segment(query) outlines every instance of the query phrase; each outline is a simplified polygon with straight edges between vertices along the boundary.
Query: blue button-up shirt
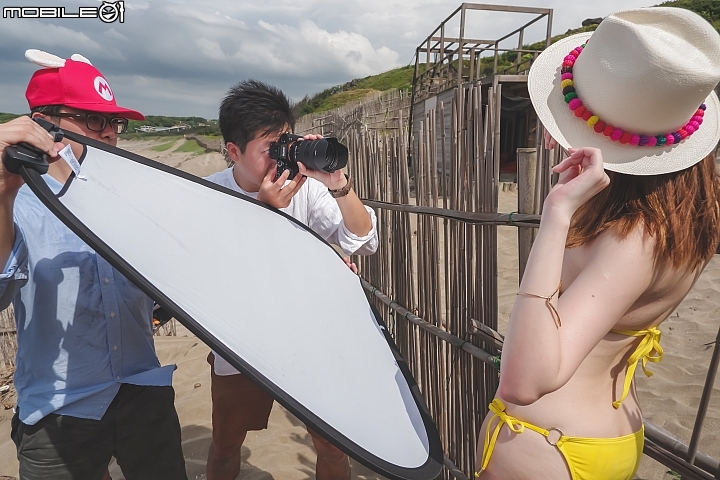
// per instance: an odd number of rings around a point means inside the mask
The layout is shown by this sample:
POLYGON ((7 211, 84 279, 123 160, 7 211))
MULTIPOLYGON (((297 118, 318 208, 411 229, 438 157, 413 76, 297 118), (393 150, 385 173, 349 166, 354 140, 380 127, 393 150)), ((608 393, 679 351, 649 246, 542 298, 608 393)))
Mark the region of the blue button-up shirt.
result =
MULTIPOLYGON (((16 235, 13 251, 0 277, 0 309, 13 302, 17 326, 18 353, 14 383, 17 390, 20 421, 31 426, 50 413, 100 420, 122 384, 170 386, 175 365, 161 367, 155 353, 151 323, 152 301, 70 230, 42 204, 27 186, 22 186, 15 201, 14 214, 16 235)), ((47 174, 44 178, 54 192, 58 193, 62 185, 47 174)))

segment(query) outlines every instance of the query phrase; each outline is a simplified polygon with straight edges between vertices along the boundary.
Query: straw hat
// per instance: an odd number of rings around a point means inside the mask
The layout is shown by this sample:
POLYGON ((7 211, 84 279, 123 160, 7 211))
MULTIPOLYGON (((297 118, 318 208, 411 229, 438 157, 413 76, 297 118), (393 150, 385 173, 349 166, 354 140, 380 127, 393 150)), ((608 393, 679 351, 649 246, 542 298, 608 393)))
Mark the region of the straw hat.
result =
POLYGON ((528 86, 532 102, 542 123, 562 147, 596 147, 602 149, 606 170, 635 175, 654 175, 682 170, 700 161, 715 149, 720 139, 720 104, 713 90, 720 80, 720 35, 710 24, 698 15, 686 9, 661 7, 622 11, 606 17, 594 33, 582 33, 560 40, 545 50, 534 63, 529 73, 528 86), (564 69, 566 82, 561 86, 564 69), (586 48, 574 50, 587 42, 586 48), (702 103, 705 111, 698 111, 702 103))

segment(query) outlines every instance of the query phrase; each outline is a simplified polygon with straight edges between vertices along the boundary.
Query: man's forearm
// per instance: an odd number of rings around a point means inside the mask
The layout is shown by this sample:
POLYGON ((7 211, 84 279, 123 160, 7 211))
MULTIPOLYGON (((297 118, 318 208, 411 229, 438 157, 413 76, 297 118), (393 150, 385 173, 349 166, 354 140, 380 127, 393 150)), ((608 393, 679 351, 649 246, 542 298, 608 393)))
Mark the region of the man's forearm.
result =
POLYGON ((336 198, 339 207, 342 214, 344 224, 350 232, 360 237, 367 235, 372 229, 372 221, 369 214, 355 192, 351 189, 348 194, 342 197, 336 198))

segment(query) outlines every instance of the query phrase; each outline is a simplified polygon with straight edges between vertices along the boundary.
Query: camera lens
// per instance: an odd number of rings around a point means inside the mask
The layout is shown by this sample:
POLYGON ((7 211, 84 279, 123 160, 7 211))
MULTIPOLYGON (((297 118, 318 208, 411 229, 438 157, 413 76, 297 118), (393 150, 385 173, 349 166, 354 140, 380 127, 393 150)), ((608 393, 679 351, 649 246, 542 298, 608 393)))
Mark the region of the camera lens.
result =
POLYGON ((346 147, 337 141, 335 137, 329 137, 331 138, 308 141, 307 140, 294 143, 290 150, 290 159, 303 163, 308 169, 319 170, 330 172, 343 168, 347 165, 348 155, 348 151, 346 147))

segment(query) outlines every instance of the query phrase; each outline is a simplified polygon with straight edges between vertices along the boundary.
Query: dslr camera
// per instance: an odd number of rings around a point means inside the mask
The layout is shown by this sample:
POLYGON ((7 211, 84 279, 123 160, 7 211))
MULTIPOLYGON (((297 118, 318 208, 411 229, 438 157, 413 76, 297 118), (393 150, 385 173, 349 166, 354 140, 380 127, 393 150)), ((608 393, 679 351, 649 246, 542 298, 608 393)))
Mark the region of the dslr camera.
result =
POLYGON ((277 169, 276 180, 286 170, 290 171, 288 179, 293 179, 299 171, 298 162, 303 163, 309 170, 321 170, 329 172, 344 168, 347 164, 348 156, 348 149, 335 138, 331 137, 314 140, 305 140, 300 136, 289 133, 283 133, 277 142, 270 142, 269 156, 277 162, 277 169))

